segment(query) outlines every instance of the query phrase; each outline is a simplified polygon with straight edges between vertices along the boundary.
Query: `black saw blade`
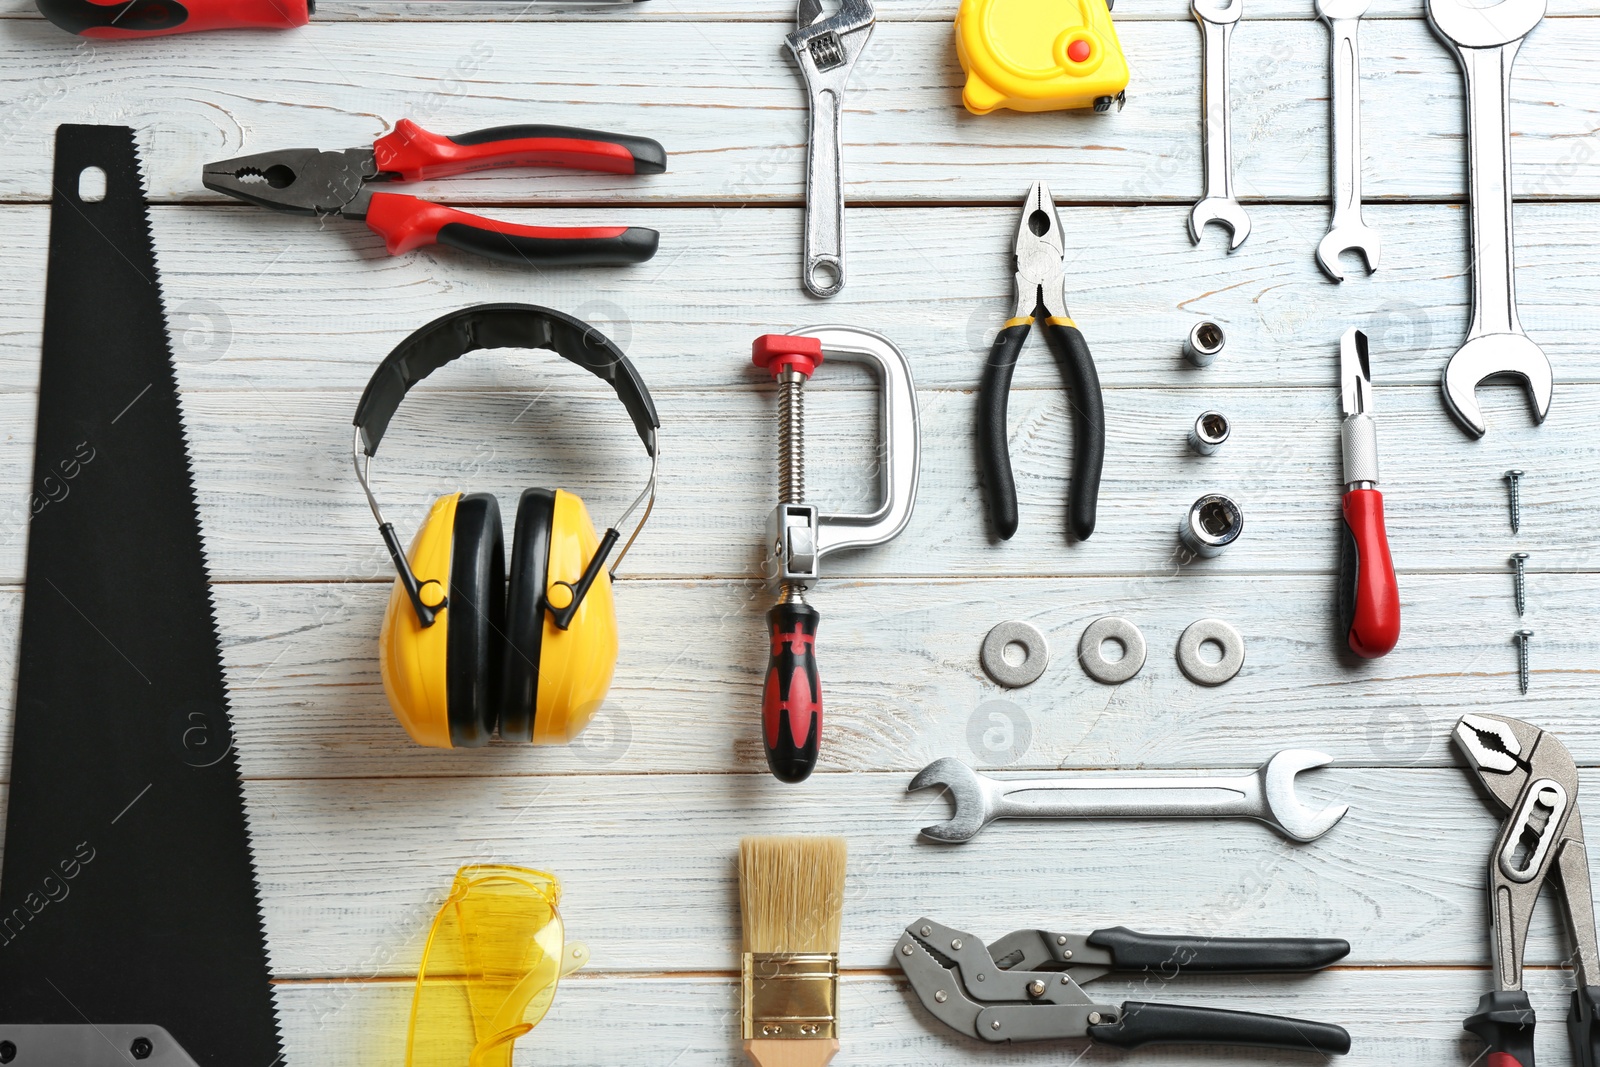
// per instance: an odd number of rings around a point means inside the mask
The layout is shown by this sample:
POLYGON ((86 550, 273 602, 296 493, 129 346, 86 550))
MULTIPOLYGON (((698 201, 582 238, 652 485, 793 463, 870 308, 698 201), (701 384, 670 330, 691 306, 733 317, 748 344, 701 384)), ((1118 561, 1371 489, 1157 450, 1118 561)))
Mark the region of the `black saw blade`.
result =
MULTIPOLYGON (((261 914, 188 454, 133 130, 119 126, 63 125, 57 134, 34 472, 8 810, 0 884, 0 1054, 15 1024, 94 1024, 97 1028, 133 1024, 164 1027, 201 1067, 266 1067, 283 1062, 261 914), (88 167, 105 173, 103 199, 82 199, 79 178, 88 167)), ((118 1064, 141 1058, 118 1048, 118 1064)))

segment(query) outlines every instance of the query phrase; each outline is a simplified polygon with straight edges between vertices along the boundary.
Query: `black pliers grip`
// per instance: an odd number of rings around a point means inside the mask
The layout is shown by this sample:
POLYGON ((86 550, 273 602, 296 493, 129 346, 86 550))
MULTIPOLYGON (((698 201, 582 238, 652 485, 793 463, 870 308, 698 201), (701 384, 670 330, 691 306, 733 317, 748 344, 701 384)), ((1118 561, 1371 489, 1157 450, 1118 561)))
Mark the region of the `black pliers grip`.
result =
MULTIPOLYGON (((1070 318, 1046 318, 1042 332, 1061 366, 1069 384, 1074 440, 1069 505, 1069 528, 1078 540, 1090 538, 1096 525, 1097 500, 1105 452, 1105 425, 1103 400, 1097 371, 1085 340, 1070 318)), ((978 445, 990 516, 998 536, 1010 540, 1019 524, 1017 496, 1010 458, 1007 425, 1008 397, 1015 367, 1034 319, 1011 319, 995 338, 980 384, 978 445)))

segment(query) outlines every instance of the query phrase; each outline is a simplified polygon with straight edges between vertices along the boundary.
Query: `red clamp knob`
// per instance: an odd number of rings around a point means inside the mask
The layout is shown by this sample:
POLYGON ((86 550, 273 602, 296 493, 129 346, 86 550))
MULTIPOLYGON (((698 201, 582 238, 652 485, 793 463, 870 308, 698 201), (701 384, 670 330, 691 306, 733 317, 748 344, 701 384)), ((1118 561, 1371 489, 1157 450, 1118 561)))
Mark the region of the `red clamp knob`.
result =
POLYGON ((776 380, 785 370, 792 369, 798 371, 808 379, 824 360, 820 339, 801 335, 779 334, 768 334, 757 338, 752 345, 753 361, 756 366, 769 370, 776 380))

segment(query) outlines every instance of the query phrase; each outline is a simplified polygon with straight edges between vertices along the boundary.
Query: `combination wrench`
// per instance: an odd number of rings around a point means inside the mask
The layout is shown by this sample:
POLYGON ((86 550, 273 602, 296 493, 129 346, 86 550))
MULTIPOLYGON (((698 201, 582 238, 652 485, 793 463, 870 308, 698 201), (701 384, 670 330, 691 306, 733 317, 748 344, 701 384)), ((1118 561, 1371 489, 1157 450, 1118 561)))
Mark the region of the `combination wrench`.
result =
POLYGON ((1519 378, 1528 388, 1535 422, 1542 423, 1548 414, 1554 378, 1548 358, 1521 328, 1515 301, 1509 106, 1511 70, 1523 39, 1540 23, 1546 11, 1546 0, 1506 0, 1487 7, 1471 7, 1459 0, 1427 0, 1427 17, 1436 34, 1455 49, 1463 73, 1467 100, 1470 219, 1470 265, 1472 316, 1466 339, 1444 367, 1442 382, 1445 405, 1464 430, 1477 439, 1487 430, 1476 396, 1476 387, 1488 378, 1519 378))
POLYGON ((1189 231, 1193 244, 1199 244, 1204 226, 1213 221, 1224 224, 1231 233, 1229 252, 1237 249, 1250 234, 1250 220, 1234 195, 1231 147, 1231 105, 1229 87, 1229 54, 1232 31, 1242 12, 1242 0, 1191 0, 1191 12, 1200 27, 1202 42, 1202 114, 1204 191, 1202 199, 1192 207, 1189 219, 1189 231))
POLYGON ((957 758, 942 758, 928 765, 909 783, 908 792, 943 785, 955 805, 952 819, 922 828, 923 837, 950 844, 970 840, 992 821, 1003 818, 1247 818, 1266 823, 1293 840, 1307 842, 1322 836, 1347 813, 1347 805, 1331 805, 1318 811, 1302 803, 1294 793, 1294 777, 1302 771, 1328 765, 1333 757, 1309 750, 1283 750, 1255 772, 1240 776, 1216 777, 1106 776, 1003 780, 982 775, 957 758))
POLYGON ((842 175, 842 136, 843 94, 854 66, 868 43, 875 23, 875 12, 870 0, 843 0, 835 14, 825 19, 821 0, 798 0, 796 30, 784 38, 804 77, 809 100, 809 120, 802 285, 816 297, 830 297, 842 290, 845 280, 844 245, 844 199, 842 175))
POLYGON ((1359 20, 1369 6, 1370 0, 1316 0, 1316 12, 1329 28, 1331 47, 1330 69, 1332 138, 1331 173, 1333 196, 1333 212, 1329 230, 1315 250, 1319 266, 1335 283, 1345 280, 1339 258, 1344 251, 1360 251, 1369 274, 1379 269, 1381 248, 1377 232, 1365 224, 1362 215, 1361 172, 1362 164, 1359 97, 1360 64, 1358 38, 1359 20))

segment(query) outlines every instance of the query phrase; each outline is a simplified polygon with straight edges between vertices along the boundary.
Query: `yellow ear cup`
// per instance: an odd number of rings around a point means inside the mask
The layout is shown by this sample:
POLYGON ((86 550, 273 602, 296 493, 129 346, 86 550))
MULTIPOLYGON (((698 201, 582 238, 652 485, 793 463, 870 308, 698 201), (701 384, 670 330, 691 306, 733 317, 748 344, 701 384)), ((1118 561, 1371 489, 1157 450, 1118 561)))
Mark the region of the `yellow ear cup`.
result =
MULTIPOLYGON (((447 687, 447 653, 450 606, 439 612, 432 627, 422 627, 398 578, 394 583, 382 625, 379 642, 379 664, 385 694, 394 713, 413 740, 427 747, 452 748, 448 716, 447 687)), ((462 494, 457 493, 438 498, 417 533, 407 556, 413 571, 423 583, 433 580, 448 588, 452 558, 455 512, 462 494)))
MULTIPOLYGON (((558 629, 545 611, 539 670, 537 700, 532 739, 535 744, 567 744, 592 720, 608 691, 614 671, 619 645, 614 603, 609 574, 602 569, 566 631, 558 629)), ((563 490, 556 490, 552 520, 546 597, 553 588, 558 599, 568 590, 554 586, 558 582, 577 584, 600 542, 582 499, 563 490)))

